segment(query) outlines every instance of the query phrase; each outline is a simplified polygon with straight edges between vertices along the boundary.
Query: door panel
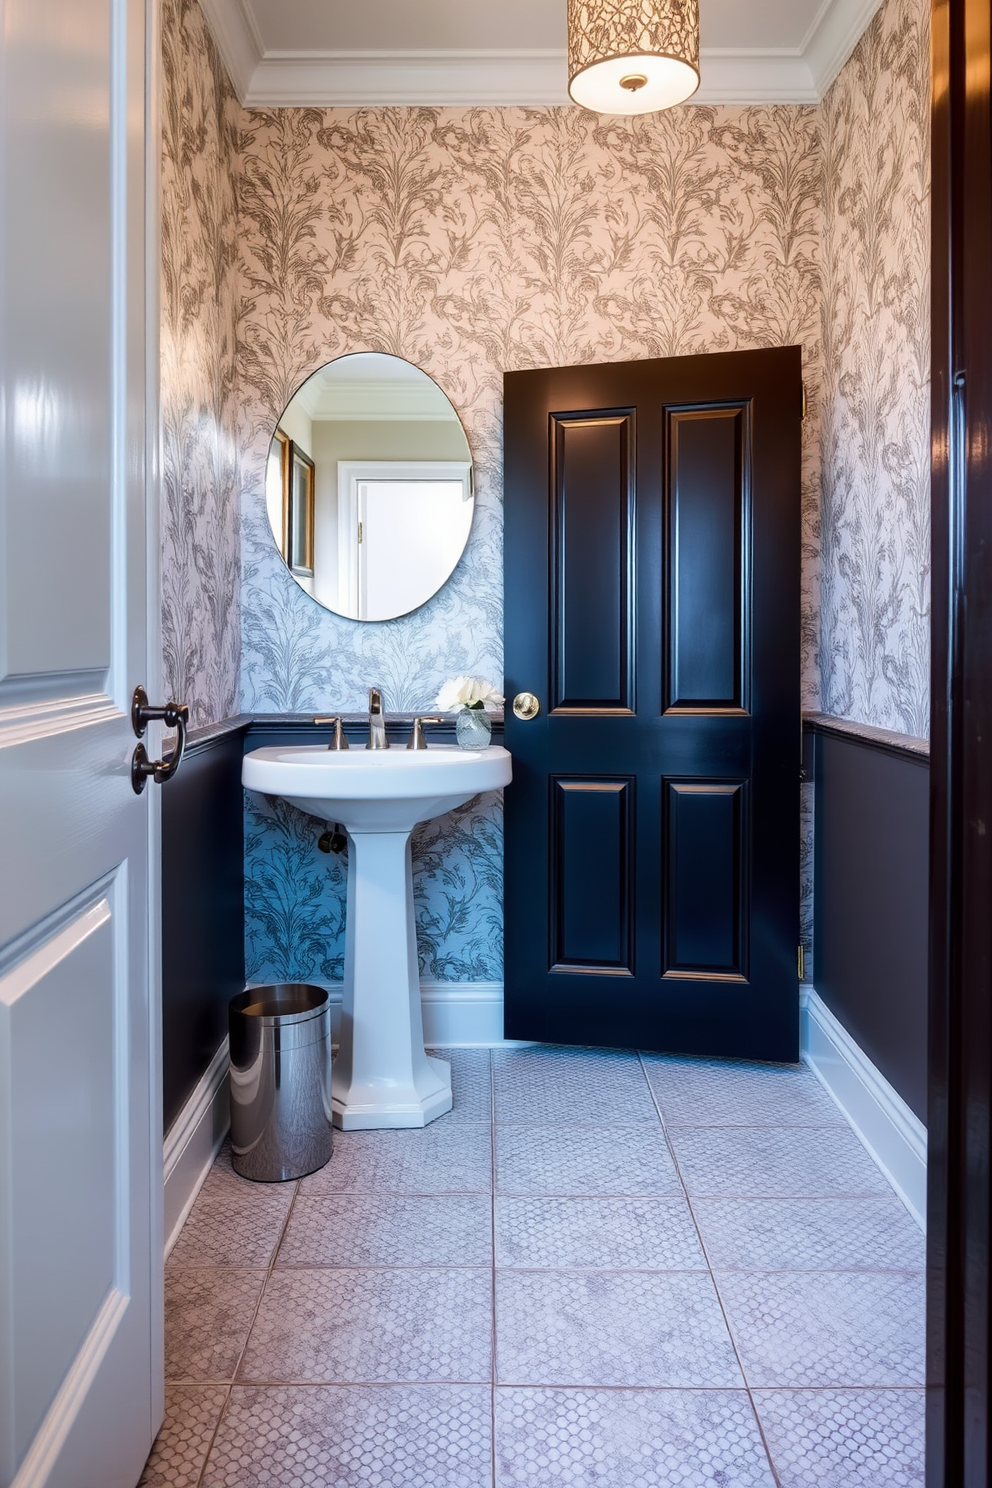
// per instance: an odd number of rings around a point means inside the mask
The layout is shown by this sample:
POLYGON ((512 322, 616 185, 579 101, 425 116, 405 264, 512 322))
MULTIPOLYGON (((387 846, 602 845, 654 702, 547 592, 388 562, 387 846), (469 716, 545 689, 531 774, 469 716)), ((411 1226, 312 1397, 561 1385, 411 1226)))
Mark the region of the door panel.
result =
POLYGON ((632 525, 631 449, 632 423, 630 414, 592 419, 555 418, 553 427, 552 608, 555 630, 552 694, 554 711, 630 711, 633 685, 630 616, 632 525))
POLYGON ((669 458, 666 483, 668 595, 669 679, 665 710, 745 710, 748 616, 743 606, 747 585, 747 554, 741 542, 746 528, 745 491, 747 408, 672 410, 668 416, 669 458))
POLYGON ((150 891, 154 791, 136 797, 129 781, 131 692, 137 683, 156 684, 148 669, 146 562, 151 489, 146 431, 148 324, 154 312, 146 277, 146 21, 143 0, 6 0, 0 100, 0 181, 5 253, 0 271, 2 384, 6 401, 0 503, 0 1232, 0 1488, 134 1488, 161 1415, 161 1137, 158 1092, 158 1024, 151 986, 150 891))
POLYGON ((553 925, 553 967, 630 973, 633 908, 632 815, 634 780, 566 779, 559 777, 552 781, 552 837, 551 886, 553 925), (595 852, 597 872, 592 876, 587 869, 588 853, 595 852))
POLYGON ((746 980, 747 880, 744 822, 745 783, 713 782, 703 783, 668 780, 665 793, 665 820, 663 824, 666 949, 663 975, 695 977, 710 975, 746 980))
POLYGON ((17 1054, 11 1066, 9 1092, 12 1121, 3 1131, 3 1165, 11 1177, 10 1242, 16 1284, 10 1344, 16 1362, 14 1444, 18 1457, 24 1456, 63 1380, 63 1361, 79 1354, 110 1297, 123 1298, 127 1289, 128 1257, 119 1253, 119 1239, 126 1235, 126 1153, 117 1142, 115 1097, 127 1068, 127 1013, 121 1002, 128 978, 119 961, 113 900, 120 902, 119 881, 90 892, 59 929, 28 945, 0 979, 0 1016, 5 1044, 17 1054), (42 1183, 35 1162, 41 1144, 47 1149, 42 1183), (90 1073, 97 1068, 110 1077, 95 1088, 90 1073))
POLYGON ((536 693, 542 711, 529 722, 507 715, 506 742, 514 756, 514 781, 506 795, 505 1031, 508 1037, 778 1059, 798 1056, 798 870, 801 353, 796 348, 506 374, 505 381, 505 691, 536 693))

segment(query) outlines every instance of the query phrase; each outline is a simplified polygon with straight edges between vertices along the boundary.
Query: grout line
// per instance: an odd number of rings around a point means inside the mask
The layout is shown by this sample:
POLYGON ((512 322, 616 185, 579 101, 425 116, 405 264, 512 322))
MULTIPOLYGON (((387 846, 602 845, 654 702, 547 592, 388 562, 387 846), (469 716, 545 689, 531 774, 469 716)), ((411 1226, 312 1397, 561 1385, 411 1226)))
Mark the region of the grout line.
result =
POLYGON ((209 1459, 211 1455, 219 1430, 222 1421, 227 1411, 231 1396, 232 1386, 228 1384, 223 1402, 208 1443, 207 1449, 204 1455, 200 1470, 192 1488, 201 1488, 209 1459))
MULTIPOLYGON (((542 1264, 532 1261, 503 1263, 498 1269, 512 1273, 602 1275, 647 1275, 652 1276, 697 1274, 712 1270, 714 1275, 806 1277, 811 1276, 900 1276, 908 1279, 919 1278, 925 1274, 924 1266, 859 1267, 817 1266, 803 1267, 720 1265, 714 1268, 704 1252, 703 1262, 697 1264, 667 1265, 542 1264)), ((494 1259, 465 1262, 429 1261, 420 1262, 366 1261, 325 1262, 310 1260, 276 1266, 281 1276, 304 1272, 323 1273, 356 1272, 482 1272, 495 1269, 494 1259)), ((174 1273, 254 1271, 260 1275, 263 1269, 203 1264, 196 1266, 173 1268, 174 1273)))
POLYGON ((274 1271, 278 1254, 286 1234, 299 1191, 300 1180, 294 1180, 294 1188, 288 1209, 277 1241, 273 1248, 260 1291, 245 1338, 244 1344, 239 1354, 232 1378, 232 1386, 237 1380, 268 1284, 274 1271))
POLYGON ((658 1099, 647 1073, 642 1054, 639 1056, 666 1142, 680 1183, 707 1267, 707 1272, 722 1315, 727 1335, 734 1353, 768 1463, 776 1488, 783 1488, 778 1474, 743 1364, 735 1337, 731 1329, 723 1299, 718 1287, 709 1256, 668 1130, 661 1109, 658 1099))
MULTIPOLYGON (((423 1387, 432 1389, 445 1388, 488 1390, 491 1383, 483 1379, 419 1379, 329 1379, 319 1380, 253 1379, 249 1381, 175 1380, 169 1382, 169 1388, 194 1389, 252 1390, 256 1389, 301 1390, 340 1389, 407 1390, 423 1387)), ((507 1382, 500 1383, 497 1389, 579 1391, 624 1393, 639 1392, 656 1394, 689 1393, 703 1395, 749 1393, 746 1385, 725 1385, 703 1386, 679 1383, 670 1385, 539 1382, 507 1382)), ((925 1392, 925 1384, 912 1385, 880 1384, 838 1384, 809 1386, 761 1385, 753 1387, 753 1393, 760 1395, 779 1394, 823 1395, 841 1393, 859 1395, 868 1392, 919 1394, 925 1392)))

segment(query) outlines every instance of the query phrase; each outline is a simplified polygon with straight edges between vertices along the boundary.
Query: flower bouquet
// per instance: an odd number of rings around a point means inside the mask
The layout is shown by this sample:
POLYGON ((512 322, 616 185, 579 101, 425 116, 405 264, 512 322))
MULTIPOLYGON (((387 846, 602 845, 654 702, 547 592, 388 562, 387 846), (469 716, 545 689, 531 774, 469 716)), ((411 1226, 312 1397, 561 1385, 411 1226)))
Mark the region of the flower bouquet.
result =
POLYGON ((457 742, 462 748, 475 749, 486 747, 491 740, 491 721, 486 712, 487 703, 495 707, 502 706, 505 700, 492 684, 475 677, 460 676, 445 683, 437 695, 436 706, 445 711, 457 712, 456 729, 457 742))

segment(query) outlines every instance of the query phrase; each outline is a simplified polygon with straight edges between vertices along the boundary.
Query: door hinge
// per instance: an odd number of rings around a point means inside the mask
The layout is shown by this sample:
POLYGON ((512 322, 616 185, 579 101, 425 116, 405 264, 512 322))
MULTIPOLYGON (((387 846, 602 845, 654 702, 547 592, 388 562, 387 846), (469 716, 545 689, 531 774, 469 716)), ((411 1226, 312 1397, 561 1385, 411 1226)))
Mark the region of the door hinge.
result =
POLYGON ((805 980, 805 962, 804 947, 799 944, 797 958, 797 968, 798 980, 801 982, 805 980))
POLYGON ((363 523, 360 521, 358 524, 358 530, 357 541, 360 546, 363 542, 363 523))
POLYGON ((802 394, 801 399, 801 418, 802 422, 806 422, 808 411, 808 403, 806 385, 804 380, 801 385, 802 394))

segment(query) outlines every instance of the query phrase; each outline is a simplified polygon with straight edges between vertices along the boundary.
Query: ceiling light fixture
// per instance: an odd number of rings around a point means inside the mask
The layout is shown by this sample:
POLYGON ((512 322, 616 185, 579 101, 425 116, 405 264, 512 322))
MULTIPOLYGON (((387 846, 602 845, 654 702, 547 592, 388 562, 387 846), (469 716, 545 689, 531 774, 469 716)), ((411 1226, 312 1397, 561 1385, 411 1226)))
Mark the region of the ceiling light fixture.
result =
POLYGON ((698 0, 568 0, 568 29, 569 95, 581 107, 603 114, 631 115, 662 110, 685 101, 699 87, 699 37, 698 0))

